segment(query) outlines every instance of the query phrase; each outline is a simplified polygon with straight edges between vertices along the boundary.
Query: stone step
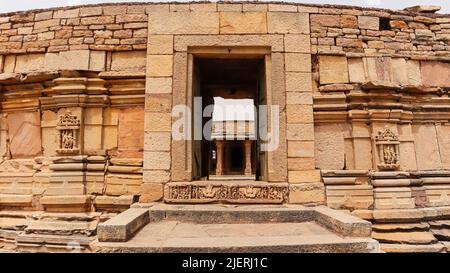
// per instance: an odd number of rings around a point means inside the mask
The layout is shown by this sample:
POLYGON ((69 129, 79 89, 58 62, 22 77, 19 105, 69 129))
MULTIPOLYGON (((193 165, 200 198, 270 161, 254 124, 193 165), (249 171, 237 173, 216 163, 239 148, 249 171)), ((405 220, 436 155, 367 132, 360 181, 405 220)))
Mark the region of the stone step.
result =
POLYGON ((446 229, 450 229, 450 220, 440 220, 438 221, 433 221, 429 222, 429 223, 432 228, 436 228, 440 229, 444 228, 446 229))
POLYGON ((25 227, 25 233, 29 234, 31 233, 38 234, 61 235, 71 235, 78 234, 90 236, 95 234, 98 222, 98 221, 83 222, 79 221, 69 221, 71 222, 62 221, 38 220, 30 223, 26 229, 25 227))
POLYGON ((98 251, 107 252, 375 252, 379 251, 377 242, 370 238, 371 224, 341 211, 334 210, 324 206, 310 207, 295 205, 184 205, 153 204, 147 205, 139 204, 98 226, 98 251))
POLYGON ((28 225, 30 221, 30 220, 23 218, 17 218, 1 217, 0 220, 0 229, 9 230, 24 230, 28 225))
POLYGON ((415 223, 395 224, 373 224, 372 226, 372 230, 377 231, 383 232, 410 231, 428 231, 430 227, 431 226, 427 223, 423 222, 424 223, 415 223))
POLYGON ((43 244, 66 245, 72 245, 70 244, 76 245, 76 244, 84 246, 89 246, 95 241, 96 237, 94 236, 71 235, 63 236, 43 234, 22 234, 17 235, 16 241, 19 243, 38 244, 43 244))
POLYGON ((450 241, 450 230, 448 229, 431 229, 431 230, 433 234, 438 240, 443 241, 450 241))
POLYGON ((89 212, 85 213, 81 212, 76 213, 56 213, 46 212, 41 215, 39 219, 53 220, 60 221, 92 221, 100 219, 101 213, 97 212, 89 212))
POLYGON ((446 247, 442 244, 438 243, 439 244, 423 245, 399 244, 380 244, 381 250, 390 253, 439 253, 444 252, 446 251, 446 247))
POLYGON ((256 252, 260 253, 271 252, 295 253, 304 252, 378 252, 378 243, 370 238, 344 238, 313 222, 293 223, 269 223, 247 224, 206 224, 186 223, 174 221, 160 221, 148 224, 133 238, 127 242, 113 243, 109 242, 99 243, 97 251, 104 252, 161 252, 165 253, 182 252, 219 252, 223 253, 246 252, 256 252))
POLYGON ((437 240, 431 232, 415 232, 417 231, 409 232, 382 232, 372 231, 372 238, 379 241, 381 243, 403 244, 420 245, 433 244, 437 242, 437 240))

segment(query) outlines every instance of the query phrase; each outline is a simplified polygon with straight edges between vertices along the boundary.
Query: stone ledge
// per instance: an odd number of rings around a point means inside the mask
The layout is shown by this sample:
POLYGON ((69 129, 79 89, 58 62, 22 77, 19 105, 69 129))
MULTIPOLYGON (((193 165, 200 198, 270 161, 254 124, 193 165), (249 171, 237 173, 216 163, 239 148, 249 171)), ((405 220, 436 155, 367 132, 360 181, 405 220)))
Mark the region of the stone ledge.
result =
POLYGON ((310 221, 314 221, 314 209, 298 205, 286 205, 282 206, 276 205, 253 205, 249 206, 229 205, 180 205, 156 204, 150 207, 150 218, 154 221, 171 220, 195 222, 200 224, 205 223, 210 223, 213 218, 215 223, 252 223, 275 222, 290 222, 294 221, 299 222, 310 221))
POLYGON ((149 210, 144 208, 132 208, 105 222, 98 225, 97 230, 97 234, 99 242, 123 242, 127 241, 141 228, 149 222, 149 210))
POLYGON ((0 194, 0 207, 3 206, 31 206, 33 197, 32 195, 25 195, 5 194, 0 194))
POLYGON ((371 223, 341 211, 331 209, 327 207, 323 206, 313 208, 316 212, 316 217, 315 221, 329 229, 344 236, 361 237, 370 237, 371 231, 371 223))
POLYGON ((420 245, 416 245, 396 244, 380 244, 381 249, 386 252, 391 253, 439 253, 444 252, 446 249, 445 244, 420 245))

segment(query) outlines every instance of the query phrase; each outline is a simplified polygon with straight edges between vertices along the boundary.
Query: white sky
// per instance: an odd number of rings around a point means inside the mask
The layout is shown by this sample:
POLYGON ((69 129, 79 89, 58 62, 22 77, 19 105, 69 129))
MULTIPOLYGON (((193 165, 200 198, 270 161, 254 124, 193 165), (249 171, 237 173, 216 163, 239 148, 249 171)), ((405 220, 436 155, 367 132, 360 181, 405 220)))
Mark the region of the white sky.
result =
MULTIPOLYGON (((308 3, 331 4, 338 4, 362 6, 396 9, 402 9, 409 6, 418 5, 437 5, 442 6, 441 13, 450 13, 450 0, 404 0, 400 1, 388 0, 306 0, 302 1, 296 0, 285 0, 285 2, 299 2, 308 3)), ((171 2, 169 1, 162 0, 158 1, 146 0, 139 1, 141 0, 0 0, 0 13, 13 11, 17 11, 42 8, 67 6, 76 5, 87 4, 119 2, 171 2)), ((185 2, 188 0, 180 0, 177 2, 185 2)), ((264 0, 260 0, 262 3, 264 0)))

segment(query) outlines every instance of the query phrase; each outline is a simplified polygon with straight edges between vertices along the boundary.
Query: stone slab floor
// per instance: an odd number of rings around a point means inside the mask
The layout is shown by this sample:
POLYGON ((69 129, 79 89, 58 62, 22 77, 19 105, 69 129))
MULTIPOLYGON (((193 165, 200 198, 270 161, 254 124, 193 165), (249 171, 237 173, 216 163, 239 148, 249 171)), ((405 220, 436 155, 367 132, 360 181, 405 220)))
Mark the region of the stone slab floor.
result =
POLYGON ((100 243, 98 251, 106 252, 187 252, 242 252, 352 252, 367 251, 367 244, 370 239, 356 238, 344 238, 337 235, 313 222, 289 223, 221 224, 206 224, 190 223, 166 220, 159 222, 154 222, 147 225, 130 240, 123 243, 100 243))

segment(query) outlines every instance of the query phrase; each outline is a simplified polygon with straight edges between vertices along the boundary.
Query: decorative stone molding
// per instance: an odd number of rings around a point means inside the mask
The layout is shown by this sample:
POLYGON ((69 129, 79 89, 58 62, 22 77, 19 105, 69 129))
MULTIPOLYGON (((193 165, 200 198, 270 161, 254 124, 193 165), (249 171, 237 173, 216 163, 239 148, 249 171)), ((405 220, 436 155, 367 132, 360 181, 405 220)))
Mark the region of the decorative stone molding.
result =
POLYGON ((276 204, 286 202, 288 201, 288 188, 287 184, 272 184, 260 182, 240 184, 234 184, 229 182, 225 183, 217 183, 211 182, 207 183, 185 182, 181 182, 177 183, 170 183, 166 184, 164 201, 168 203, 211 203, 215 202, 238 203, 272 203, 276 204))
POLYGON ((379 131, 377 136, 375 136, 375 142, 377 149, 378 154, 379 162, 377 166, 379 170, 398 170, 400 166, 399 161, 399 145, 400 143, 397 135, 388 128, 385 128, 381 131, 379 131))
POLYGON ((60 140, 59 149, 57 149, 57 153, 62 154, 69 155, 78 154, 80 150, 79 147, 79 141, 80 119, 69 111, 64 114, 59 116, 58 120, 57 127, 56 127, 59 132, 60 140))

